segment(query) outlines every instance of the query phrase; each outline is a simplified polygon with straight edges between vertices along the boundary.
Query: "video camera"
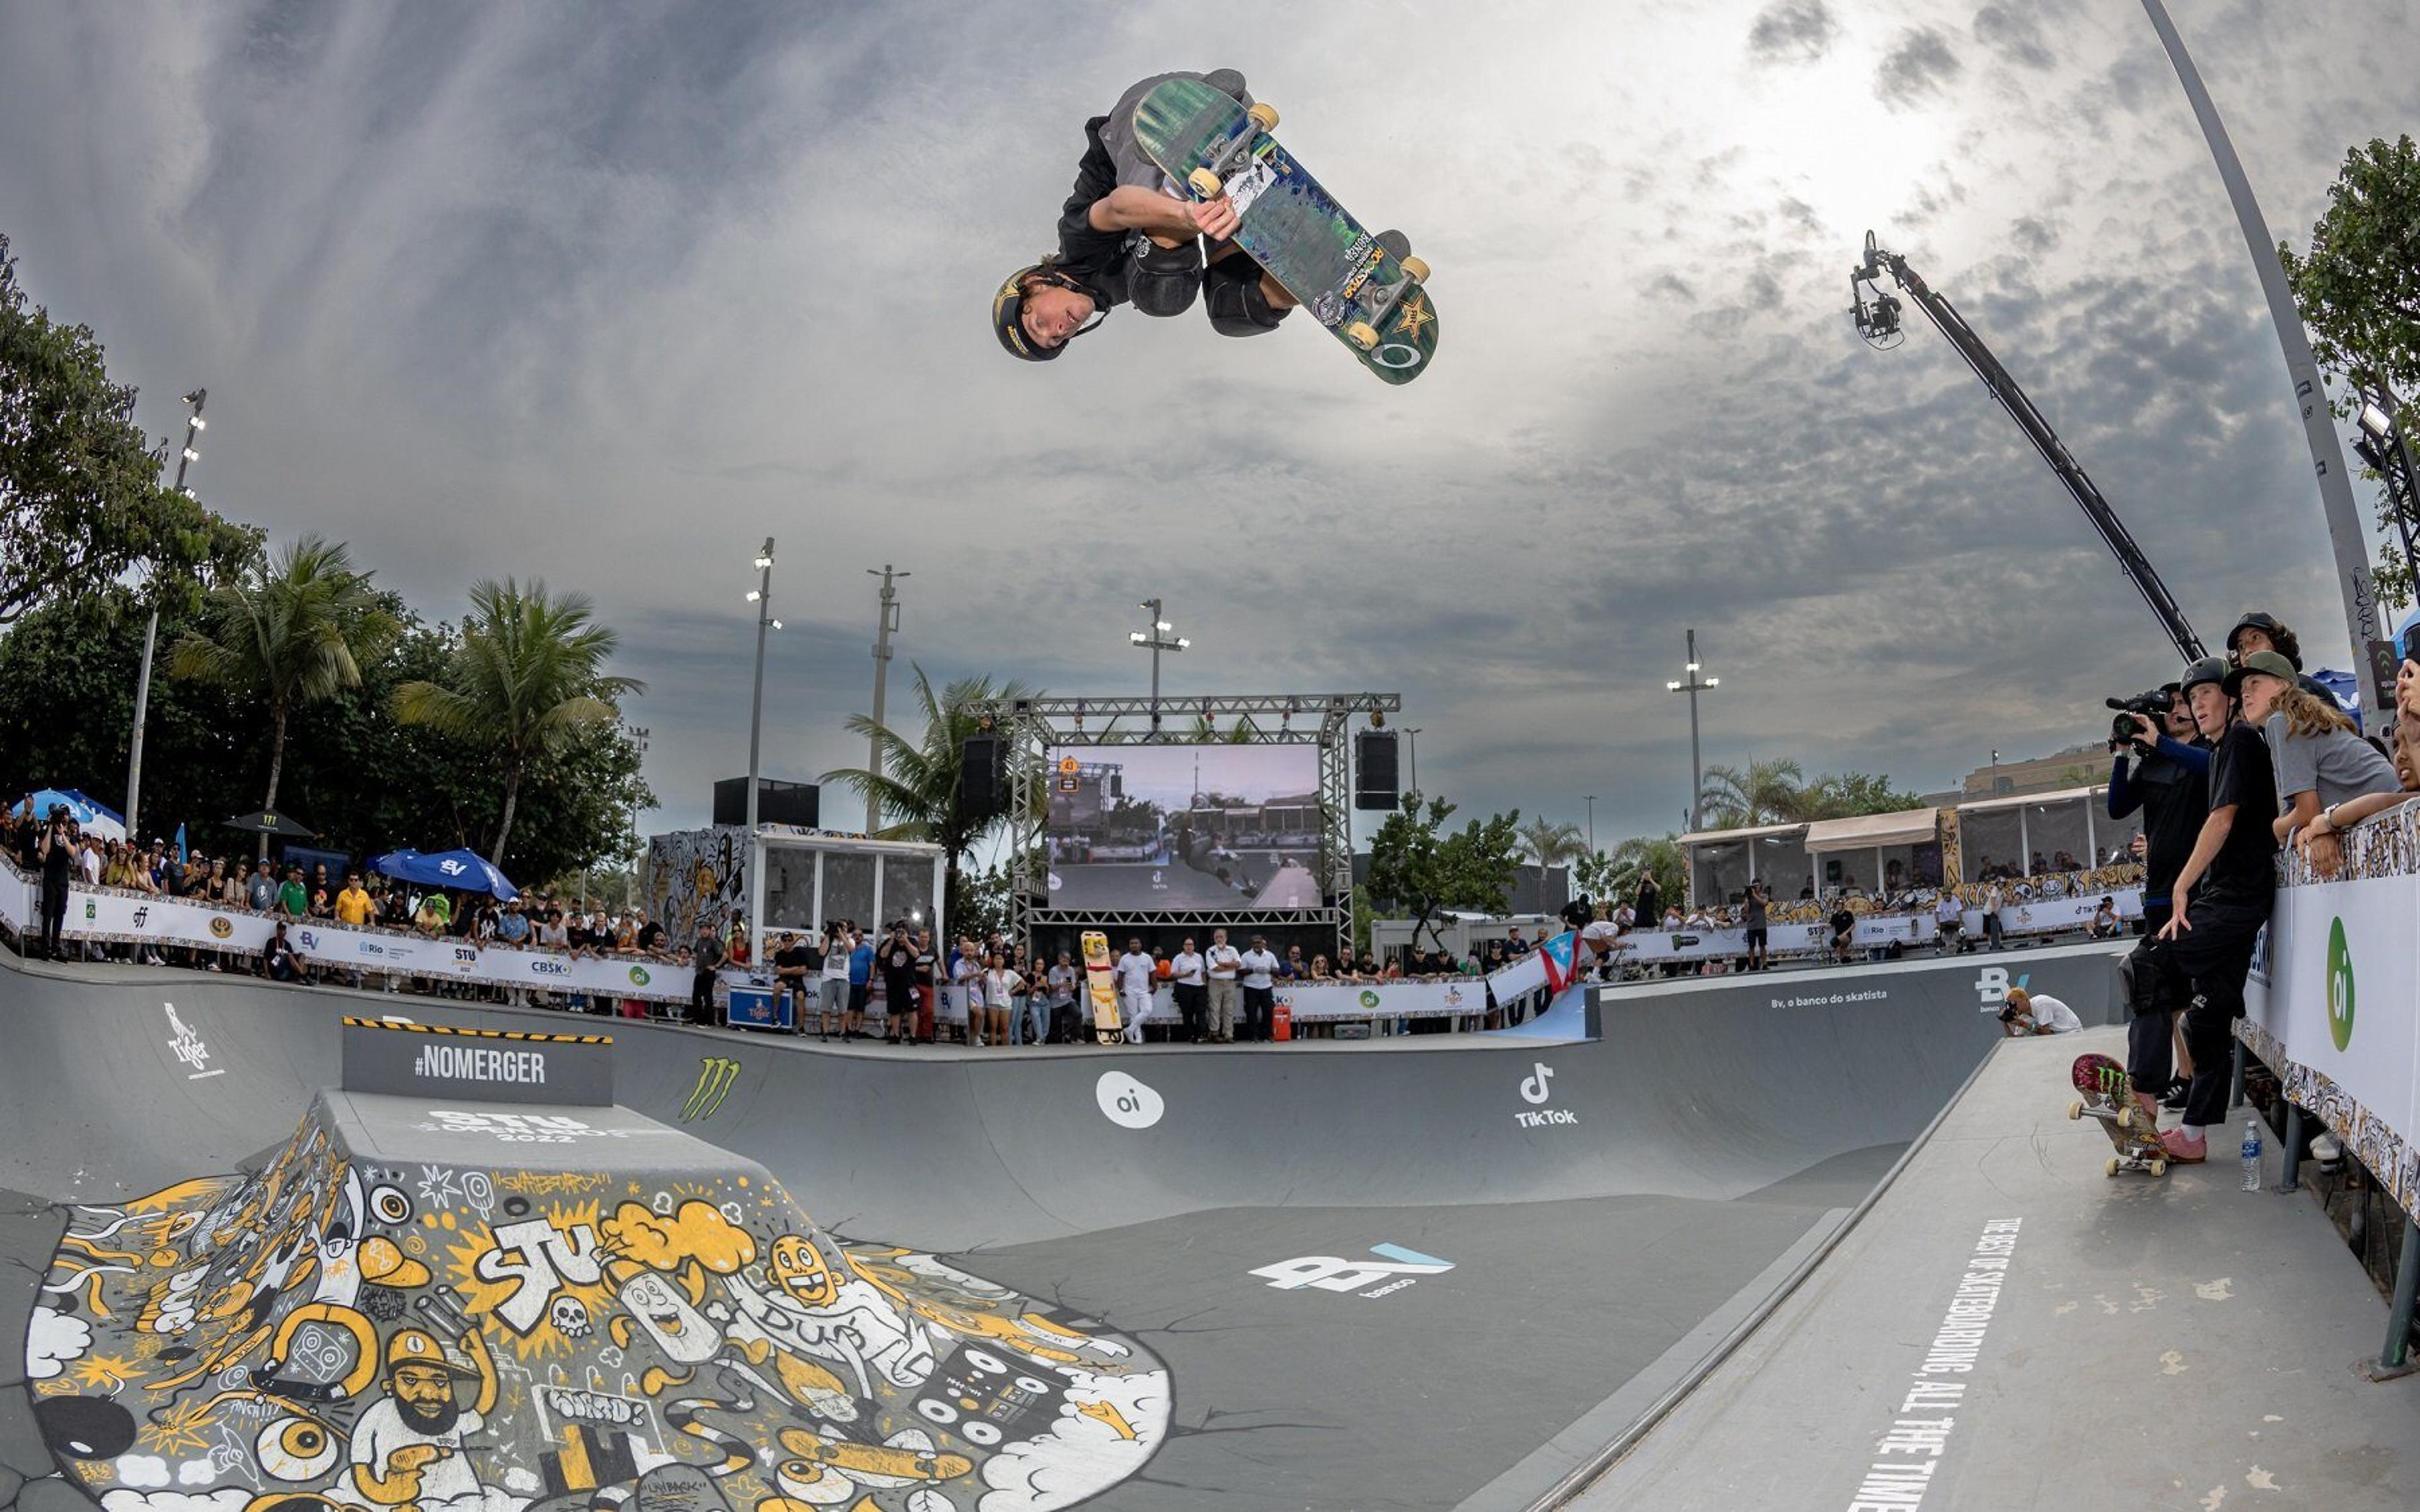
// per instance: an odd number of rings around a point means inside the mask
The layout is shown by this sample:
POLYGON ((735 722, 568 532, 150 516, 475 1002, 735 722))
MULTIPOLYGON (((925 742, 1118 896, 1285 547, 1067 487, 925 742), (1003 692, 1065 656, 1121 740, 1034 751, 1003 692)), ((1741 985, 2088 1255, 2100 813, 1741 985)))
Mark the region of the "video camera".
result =
POLYGON ((2162 722, 2175 705, 2175 689, 2170 687, 2164 687, 2123 699, 2110 698, 2103 700, 2107 707, 2118 712, 2113 718, 2110 745, 2113 749, 2140 743, 2141 736, 2133 717, 2137 715, 2147 716, 2156 723, 2162 722))

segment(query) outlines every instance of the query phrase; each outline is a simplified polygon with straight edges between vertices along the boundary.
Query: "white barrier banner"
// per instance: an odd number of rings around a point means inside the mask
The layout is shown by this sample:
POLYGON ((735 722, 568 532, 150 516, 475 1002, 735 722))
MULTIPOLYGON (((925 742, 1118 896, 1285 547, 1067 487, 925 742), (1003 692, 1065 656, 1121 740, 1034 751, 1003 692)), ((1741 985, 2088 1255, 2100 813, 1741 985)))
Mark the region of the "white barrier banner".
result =
MULTIPOLYGON (((318 919, 289 920, 288 937, 309 966, 433 978, 612 997, 687 1001, 692 973, 675 963, 625 956, 577 956, 564 952, 489 945, 484 948, 461 940, 344 926, 318 919)), ((79 887, 71 890, 64 933, 68 938, 223 951, 255 958, 274 933, 275 918, 191 901, 79 887)), ((20 933, 32 933, 39 902, 32 886, 9 870, 0 870, 0 905, 20 933)))
POLYGON ((2420 913, 2420 877, 2407 874, 2289 887, 2279 890, 2264 949, 2255 962, 2242 1036, 2280 1076, 2287 1098, 2317 1116, 2378 1179, 2407 1212, 2420 1218, 2420 945, 2413 925, 2420 913))
MULTIPOLYGON (((1273 1005, 1286 1009, 1293 1023, 1332 1022, 1388 1018, 1433 1018, 1483 1012, 1485 997, 1476 978, 1439 981, 1325 982, 1279 982, 1276 987, 1273 1005)), ((938 995, 937 1019, 949 1024, 965 1023, 967 990, 961 986, 943 987, 938 995)), ((1180 1024, 1183 1019, 1175 1005, 1172 988, 1164 984, 1156 989, 1146 1023, 1163 1026, 1180 1024)))

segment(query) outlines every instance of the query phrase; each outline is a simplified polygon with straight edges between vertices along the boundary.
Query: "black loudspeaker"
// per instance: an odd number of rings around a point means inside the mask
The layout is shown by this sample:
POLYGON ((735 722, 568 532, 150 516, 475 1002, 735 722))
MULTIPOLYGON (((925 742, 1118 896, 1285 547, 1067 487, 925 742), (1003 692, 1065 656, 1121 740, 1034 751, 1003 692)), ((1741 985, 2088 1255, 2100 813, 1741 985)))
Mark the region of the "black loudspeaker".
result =
POLYGON ((994 733, 969 736, 962 746, 962 772, 958 796, 959 816, 976 822, 988 821, 1004 812, 1009 803, 1006 777, 1007 741, 994 733))
POLYGON ((1391 810, 1399 808, 1398 735, 1391 730, 1364 730, 1356 736, 1356 783, 1354 806, 1358 810, 1391 810))

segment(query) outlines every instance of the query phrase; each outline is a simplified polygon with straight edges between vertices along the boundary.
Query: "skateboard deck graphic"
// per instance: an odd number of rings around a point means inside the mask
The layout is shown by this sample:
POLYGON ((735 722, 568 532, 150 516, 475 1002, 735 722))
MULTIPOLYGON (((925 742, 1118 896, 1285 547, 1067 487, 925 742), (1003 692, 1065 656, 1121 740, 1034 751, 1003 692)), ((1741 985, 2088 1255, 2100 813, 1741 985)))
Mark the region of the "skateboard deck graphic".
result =
POLYGON ((2146 1170, 2154 1177, 2164 1176, 2168 1165, 2166 1148, 2161 1143, 2151 1117, 2140 1106, 2123 1066, 2111 1057, 2095 1053, 2078 1057, 2071 1067, 2071 1083, 2079 1098, 2069 1106, 2070 1119, 2091 1119, 2102 1126, 2117 1152, 2104 1165, 2104 1174, 2114 1178, 2122 1170, 2146 1170))
POLYGON ((1197 79, 1166 79, 1146 94, 1135 112, 1136 139, 1171 179, 1196 203, 1227 193, 1242 217, 1233 239, 1376 376, 1391 384, 1406 383, 1421 373, 1435 351, 1438 331, 1435 308, 1423 286, 1427 267, 1417 257, 1394 257, 1268 133, 1277 117, 1264 104, 1247 111, 1237 100, 1197 79))
POLYGON ((1114 1043, 1122 1037, 1123 1027, 1108 937, 1100 931, 1085 931, 1080 936, 1088 995, 1092 1008, 1096 1039, 1103 1044, 1114 1043))

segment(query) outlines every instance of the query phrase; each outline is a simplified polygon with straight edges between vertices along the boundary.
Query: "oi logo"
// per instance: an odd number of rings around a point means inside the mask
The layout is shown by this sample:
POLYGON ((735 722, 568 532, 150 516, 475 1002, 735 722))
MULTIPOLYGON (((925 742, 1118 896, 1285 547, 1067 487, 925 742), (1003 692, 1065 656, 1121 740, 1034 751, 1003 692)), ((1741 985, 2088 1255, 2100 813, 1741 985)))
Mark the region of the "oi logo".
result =
POLYGON ((2329 943, 2326 985, 2331 1035, 2339 1053, 2347 1050, 2353 1030, 2355 1014, 2355 974, 2344 926, 2340 917, 2333 920, 2329 943))

